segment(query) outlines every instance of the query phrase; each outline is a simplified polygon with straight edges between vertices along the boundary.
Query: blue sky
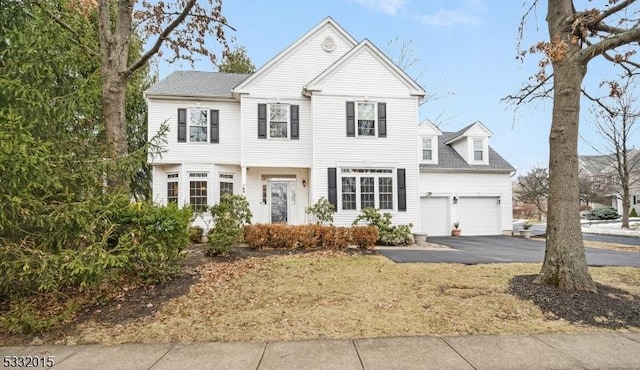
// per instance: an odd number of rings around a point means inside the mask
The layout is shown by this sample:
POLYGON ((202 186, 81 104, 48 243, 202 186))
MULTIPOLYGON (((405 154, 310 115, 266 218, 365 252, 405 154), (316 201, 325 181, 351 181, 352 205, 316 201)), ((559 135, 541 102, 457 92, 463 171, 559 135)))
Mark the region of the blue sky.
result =
MULTIPOLYGON (((251 59, 258 68, 326 17, 330 16, 357 40, 369 39, 383 51, 389 51, 388 42, 397 38, 395 52, 404 41, 414 46, 413 55, 420 60, 409 72, 429 92, 442 97, 422 105, 420 120, 428 119, 440 122, 442 131, 455 131, 478 120, 485 124, 493 133, 490 144, 522 174, 534 166, 548 166, 548 136, 551 118, 551 99, 535 102, 514 110, 513 106, 500 100, 507 95, 516 93, 537 70, 538 55, 530 55, 523 62, 516 60, 519 22, 524 11, 523 1, 455 0, 324 0, 320 1, 280 0, 223 0, 223 13, 229 22, 237 31, 228 30, 227 37, 235 37, 236 44, 245 46, 251 59)), ((546 9, 540 7, 528 21, 522 45, 526 47, 548 38, 545 21, 546 9)), ((595 87, 602 78, 614 72, 603 63, 597 63, 589 68, 586 85, 595 87)), ((581 135, 590 142, 596 142, 588 103, 584 102, 582 109, 581 135)), ((192 69, 191 65, 169 64, 159 62, 160 77, 164 78, 174 70, 192 69)), ((216 71, 210 63, 203 61, 195 64, 195 70, 216 71)), ((596 154, 590 146, 580 141, 580 154, 596 154)), ((576 1, 578 7, 594 5, 585 1, 576 1)), ((211 48, 218 47, 211 37, 211 48)))

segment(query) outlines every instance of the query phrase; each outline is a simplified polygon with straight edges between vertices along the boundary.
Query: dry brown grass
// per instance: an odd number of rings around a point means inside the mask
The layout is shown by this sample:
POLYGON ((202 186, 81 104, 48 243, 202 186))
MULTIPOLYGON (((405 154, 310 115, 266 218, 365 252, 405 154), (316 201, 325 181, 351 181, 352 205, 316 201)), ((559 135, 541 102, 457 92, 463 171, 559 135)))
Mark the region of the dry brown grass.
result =
MULTIPOLYGON (((573 325, 563 320, 550 320, 531 302, 521 300, 507 292, 510 280, 517 275, 538 273, 539 264, 496 264, 469 266, 454 264, 396 264, 381 256, 350 256, 302 255, 260 258, 224 263, 207 263, 201 267, 203 276, 188 295, 169 301, 157 314, 123 325, 112 326, 90 322, 82 325, 79 334, 67 339, 68 343, 181 342, 208 341, 251 341, 292 340, 316 338, 354 338, 407 335, 442 335, 446 334, 584 332, 601 330, 593 327, 573 325)), ((640 295, 640 268, 591 268, 591 273, 598 282, 620 288, 636 295, 640 295)))

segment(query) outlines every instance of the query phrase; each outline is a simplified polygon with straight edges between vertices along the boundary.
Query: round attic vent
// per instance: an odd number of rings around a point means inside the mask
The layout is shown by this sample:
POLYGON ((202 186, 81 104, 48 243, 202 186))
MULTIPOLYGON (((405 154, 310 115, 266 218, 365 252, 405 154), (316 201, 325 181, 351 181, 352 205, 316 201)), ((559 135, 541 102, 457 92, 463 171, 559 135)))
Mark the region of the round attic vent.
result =
POLYGON ((330 36, 326 36, 328 37, 325 37, 322 43, 322 47, 325 51, 330 52, 336 49, 336 44, 335 40, 330 36))

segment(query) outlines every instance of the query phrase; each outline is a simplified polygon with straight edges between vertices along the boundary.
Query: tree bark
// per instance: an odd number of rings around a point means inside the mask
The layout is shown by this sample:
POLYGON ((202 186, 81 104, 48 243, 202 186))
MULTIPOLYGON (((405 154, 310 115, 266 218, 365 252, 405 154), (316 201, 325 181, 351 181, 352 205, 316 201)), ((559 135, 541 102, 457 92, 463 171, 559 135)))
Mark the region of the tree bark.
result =
POLYGON ((547 19, 550 37, 557 53, 550 56, 553 68, 554 98, 551 128, 549 139, 550 146, 549 169, 549 199, 547 209, 547 238, 544 262, 541 271, 535 281, 556 286, 560 288, 595 291, 596 287, 588 270, 582 237, 579 215, 579 200, 578 157, 577 152, 581 85, 586 72, 587 61, 576 57, 581 48, 572 38, 570 25, 574 12, 571 0, 549 0, 547 19))
POLYGON ((127 0, 118 0, 115 14, 111 9, 111 2, 107 0, 101 0, 99 7, 98 21, 100 34, 102 89, 102 111, 105 124, 105 135, 106 143, 109 149, 110 164, 108 168, 107 178, 109 188, 128 191, 129 187, 129 178, 116 168, 118 160, 128 155, 128 145, 126 125, 126 89, 128 84, 129 74, 128 66, 129 38, 131 34, 132 14, 132 8, 127 0))

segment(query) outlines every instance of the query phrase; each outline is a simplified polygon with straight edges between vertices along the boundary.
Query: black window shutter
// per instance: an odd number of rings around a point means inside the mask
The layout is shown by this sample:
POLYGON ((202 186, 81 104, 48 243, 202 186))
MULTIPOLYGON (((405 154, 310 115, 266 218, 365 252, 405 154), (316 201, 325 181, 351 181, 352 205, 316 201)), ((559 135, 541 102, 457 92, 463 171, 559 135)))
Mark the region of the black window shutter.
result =
POLYGON ((398 192, 398 211, 406 211, 406 173, 405 169, 397 169, 397 180, 398 186, 397 184, 398 192))
POLYGON ((267 108, 267 105, 265 104, 258 104, 258 138, 261 139, 266 139, 267 135, 266 134, 267 108))
POLYGON ((346 104, 346 127, 347 137, 355 137, 355 106, 354 102, 351 102, 347 101, 346 104))
POLYGON ((328 168, 328 198, 329 202, 333 205, 334 208, 337 212, 337 173, 336 168, 328 168))
POLYGON ((297 105, 290 105, 290 109, 291 131, 291 139, 299 139, 299 106, 297 105))
POLYGON ((186 132, 187 110, 185 109, 178 109, 178 136, 177 138, 178 142, 186 142, 186 132))
POLYGON ((386 103, 378 103, 378 137, 385 137, 387 136, 386 113, 386 103))
POLYGON ((210 142, 213 143, 219 143, 219 111, 217 110, 210 110, 210 142))

